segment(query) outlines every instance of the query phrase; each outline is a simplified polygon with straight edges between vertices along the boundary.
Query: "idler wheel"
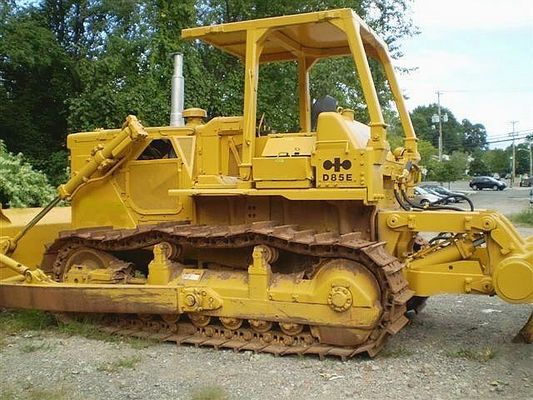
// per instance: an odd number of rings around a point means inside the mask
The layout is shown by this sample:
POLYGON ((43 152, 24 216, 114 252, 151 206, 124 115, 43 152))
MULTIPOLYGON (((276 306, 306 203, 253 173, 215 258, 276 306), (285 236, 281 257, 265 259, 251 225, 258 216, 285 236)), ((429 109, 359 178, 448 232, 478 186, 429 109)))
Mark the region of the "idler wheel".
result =
POLYGON ((252 319, 248 321, 250 325, 255 332, 261 333, 265 333, 272 329, 272 322, 268 321, 258 320, 252 319))
POLYGON ((152 320, 147 322, 147 326, 152 330, 155 332, 158 332, 162 330, 164 326, 163 325, 164 323, 160 321, 152 320))
POLYGON ((167 258, 171 260, 174 260, 181 256, 182 252, 182 251, 181 247, 173 243, 164 241, 159 243, 159 244, 163 246, 164 251, 167 258))
POLYGON ((161 317, 162 320, 168 324, 176 324, 178 321, 180 317, 180 315, 178 314, 162 314, 161 317))
POLYGON ((236 330, 240 328, 242 326, 243 320, 241 319, 229 317, 220 317, 220 320, 223 326, 228 329, 232 330, 236 330))
POLYGON ((300 334, 303 330, 303 325, 295 323, 286 322, 282 322, 281 324, 280 322, 280 327, 283 333, 290 336, 294 336, 300 334))
POLYGON ((276 248, 265 245, 260 245, 256 247, 258 247, 262 250, 265 261, 270 264, 276 262, 279 256, 279 252, 276 248))
POLYGON ((211 317, 206 315, 194 313, 189 313, 188 316, 191 321, 193 325, 200 328, 209 325, 210 321, 211 321, 211 317))
POLYGON ((138 319, 146 323, 150 321, 152 319, 152 315, 150 314, 137 314, 138 319))

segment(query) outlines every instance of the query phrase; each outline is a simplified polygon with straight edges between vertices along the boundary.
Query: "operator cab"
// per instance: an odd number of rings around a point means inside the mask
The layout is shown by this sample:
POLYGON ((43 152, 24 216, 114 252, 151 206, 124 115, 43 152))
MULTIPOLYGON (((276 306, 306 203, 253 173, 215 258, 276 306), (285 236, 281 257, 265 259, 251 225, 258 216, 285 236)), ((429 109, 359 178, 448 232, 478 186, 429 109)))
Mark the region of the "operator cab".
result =
MULTIPOLYGON (((183 38, 201 40, 241 59, 244 65, 244 105, 242 124, 242 146, 239 142, 238 155, 239 167, 238 186, 242 188, 259 189, 344 188, 362 188, 365 192, 382 192, 383 179, 379 167, 391 156, 386 138, 386 128, 367 56, 376 59, 389 83, 406 135, 405 158, 417 159, 416 138, 392 68, 386 44, 350 9, 342 9, 187 29, 182 32, 183 38), (299 129, 294 132, 268 132, 264 114, 258 108, 258 92, 262 65, 275 62, 293 62, 296 67, 299 129), (310 70, 324 59, 351 57, 354 68, 348 75, 358 78, 368 114, 368 125, 357 121, 353 110, 338 107, 333 97, 325 96, 312 101, 310 90, 310 70)), ((355 87, 344 87, 339 90, 355 90, 355 87)), ((367 200, 375 195, 370 193, 367 200)))

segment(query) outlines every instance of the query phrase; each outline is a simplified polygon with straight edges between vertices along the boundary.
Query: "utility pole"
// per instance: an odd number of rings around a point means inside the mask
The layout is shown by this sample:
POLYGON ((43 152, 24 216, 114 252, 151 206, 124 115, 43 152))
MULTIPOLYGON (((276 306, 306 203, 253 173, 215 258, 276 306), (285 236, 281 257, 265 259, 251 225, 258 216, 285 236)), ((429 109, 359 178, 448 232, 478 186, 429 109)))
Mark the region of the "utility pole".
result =
MULTIPOLYGON (((437 91, 437 105, 438 107, 437 114, 433 114, 430 121, 434 124, 438 123, 439 134, 438 141, 438 157, 439 161, 442 161, 443 155, 443 145, 442 126, 442 122, 448 122, 448 115, 446 112, 443 116, 440 101, 440 97, 443 92, 441 91, 437 91)), ((433 129, 435 129, 435 125, 433 125, 433 129)))
POLYGON ((529 142, 529 177, 532 178, 533 178, 533 153, 531 150, 531 142, 529 142))
POLYGON ((512 134, 511 132, 512 140, 512 164, 511 183, 511 187, 513 187, 514 186, 515 178, 516 160, 515 141, 516 130, 515 132, 515 126, 518 121, 509 121, 512 125, 512 134))
POLYGON ((531 147, 533 139, 533 135, 527 135, 526 140, 527 145, 529 153, 529 177, 530 179, 533 178, 533 150, 531 147))
POLYGON ((441 113, 440 96, 442 92, 437 90, 436 95, 437 93, 438 105, 438 117, 439 131, 438 152, 438 156, 439 162, 442 161, 443 144, 442 137, 442 120, 441 113))

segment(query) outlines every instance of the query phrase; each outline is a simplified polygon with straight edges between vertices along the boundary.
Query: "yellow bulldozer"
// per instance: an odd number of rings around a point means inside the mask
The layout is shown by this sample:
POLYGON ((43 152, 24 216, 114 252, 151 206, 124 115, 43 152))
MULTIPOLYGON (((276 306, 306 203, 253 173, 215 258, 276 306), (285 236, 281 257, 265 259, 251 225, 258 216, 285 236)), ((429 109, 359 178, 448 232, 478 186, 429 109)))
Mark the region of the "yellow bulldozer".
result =
MULTIPOLYGON (((413 189, 420 179, 417 140, 393 68, 386 44, 350 8, 185 29, 182 34, 185 39, 199 40, 241 59, 244 66, 244 116, 216 117, 206 122, 206 111, 198 107, 183 110, 181 64, 176 67, 172 123, 164 127, 145 127, 130 114, 121 128, 68 135, 71 179, 59 187, 56 199, 43 209, 4 209, 0 215, 0 307, 38 309, 62 314, 98 316, 97 322, 105 331, 211 347, 284 354, 311 354, 348 358, 360 353, 377 354, 389 337, 407 325, 406 310, 420 308, 427 297, 445 293, 497 296, 509 303, 533 303, 533 241, 521 237, 505 217, 494 211, 455 208, 443 205, 419 206, 412 201, 413 189), (299 126, 298 132, 265 132, 257 108, 260 64, 287 61, 297 63, 299 126), (330 57, 352 57, 370 118, 364 123, 355 119, 355 112, 324 101, 312 103, 309 90, 310 70, 315 62, 330 57), (368 60, 376 60, 388 82, 405 135, 403 147, 390 150, 384 119, 368 60), (71 207, 57 207, 61 199, 70 201, 71 207)), ((519 335, 528 342, 533 336, 531 318, 519 335)))

